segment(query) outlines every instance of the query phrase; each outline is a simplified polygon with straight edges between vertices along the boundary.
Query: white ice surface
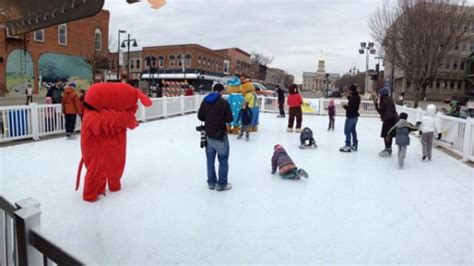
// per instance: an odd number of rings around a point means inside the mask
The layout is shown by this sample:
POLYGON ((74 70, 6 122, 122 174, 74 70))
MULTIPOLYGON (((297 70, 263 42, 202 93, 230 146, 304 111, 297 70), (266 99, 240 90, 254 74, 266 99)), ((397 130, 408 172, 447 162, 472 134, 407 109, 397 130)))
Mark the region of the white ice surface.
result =
POLYGON ((326 132, 327 117, 304 116, 304 125, 313 128, 319 148, 315 150, 298 150, 299 135, 286 133, 286 120, 262 114, 260 132, 251 135, 250 142, 238 141, 231 135, 231 148, 229 181, 234 185, 231 191, 220 193, 208 190, 206 182, 206 168, 204 151, 199 148, 199 134, 194 128, 198 125, 195 114, 143 124, 129 134, 127 166, 122 181, 123 191, 108 194, 95 203, 82 202, 82 193, 74 191, 75 176, 80 155, 79 140, 54 139, 28 144, 1 148, 1 192, 12 202, 32 196, 41 202, 42 228, 51 238, 89 263, 100 264, 134 264, 157 263, 178 264, 201 263, 210 264, 233 263, 243 264, 256 263, 416 263, 473 264, 473 169, 434 149, 433 162, 421 162, 421 147, 417 138, 412 137, 404 169, 398 169, 396 155, 388 159, 377 157, 384 145, 379 135, 381 124, 376 118, 361 118, 358 125, 359 152, 346 154, 337 151, 344 141, 343 128, 344 118, 337 117, 335 132, 326 132), (306 169, 310 175, 309 180, 287 181, 270 174, 270 159, 274 144, 282 144, 299 167, 306 169))

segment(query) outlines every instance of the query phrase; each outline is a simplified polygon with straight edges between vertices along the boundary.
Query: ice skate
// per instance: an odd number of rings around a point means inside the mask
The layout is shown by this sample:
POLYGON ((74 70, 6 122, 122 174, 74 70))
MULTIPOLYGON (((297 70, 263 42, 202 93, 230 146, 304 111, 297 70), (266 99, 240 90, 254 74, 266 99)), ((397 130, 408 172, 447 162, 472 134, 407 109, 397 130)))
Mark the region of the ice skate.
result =
POLYGON ((227 184, 227 185, 223 187, 221 186, 217 186, 216 189, 218 191, 226 191, 231 189, 232 188, 232 184, 230 183, 227 184))
POLYGON ((346 146, 348 145, 341 147, 340 150, 342 152, 351 152, 352 148, 351 150, 351 146, 346 146))
POLYGON ((303 176, 304 178, 308 178, 309 176, 307 172, 303 169, 298 169, 298 176, 303 176))
POLYGON ((353 151, 358 151, 358 144, 354 144, 356 145, 352 145, 351 148, 353 151))
POLYGON ((299 145, 299 148, 302 149, 306 149, 306 145, 299 145))
POLYGON ((214 184, 208 184, 208 188, 211 190, 214 190, 216 187, 216 185, 214 184))
POLYGON ((382 157, 390 157, 392 152, 391 153, 391 149, 385 149, 379 153, 379 156, 382 157))
POLYGON ((245 139, 247 141, 249 141, 249 134, 247 132, 245 139))
POLYGON ((237 138, 238 140, 242 139, 243 135, 244 134, 239 134, 237 138))
POLYGON ((292 133, 293 132, 293 128, 289 128, 288 127, 287 132, 292 133))
POLYGON ((301 131, 301 128, 298 128, 294 131, 297 133, 301 133, 302 129, 301 131))

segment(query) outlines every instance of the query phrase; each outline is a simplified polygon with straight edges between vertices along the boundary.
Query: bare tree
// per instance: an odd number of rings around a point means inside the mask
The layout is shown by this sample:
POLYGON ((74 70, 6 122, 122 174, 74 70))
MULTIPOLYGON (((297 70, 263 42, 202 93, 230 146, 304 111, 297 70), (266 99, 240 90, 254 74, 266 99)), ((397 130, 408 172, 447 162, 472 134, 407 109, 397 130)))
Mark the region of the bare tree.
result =
POLYGON ((419 100, 425 98, 427 86, 432 83, 438 74, 439 67, 451 50, 461 41, 469 26, 468 14, 469 8, 466 4, 466 0, 385 0, 383 4, 377 9, 370 19, 369 24, 373 37, 384 47, 387 60, 395 62, 395 66, 404 72, 404 74, 415 93, 415 108, 419 100))
POLYGON ((251 55, 251 64, 254 65, 260 65, 267 66, 271 64, 275 58, 266 56, 264 54, 255 52, 252 52, 251 55))

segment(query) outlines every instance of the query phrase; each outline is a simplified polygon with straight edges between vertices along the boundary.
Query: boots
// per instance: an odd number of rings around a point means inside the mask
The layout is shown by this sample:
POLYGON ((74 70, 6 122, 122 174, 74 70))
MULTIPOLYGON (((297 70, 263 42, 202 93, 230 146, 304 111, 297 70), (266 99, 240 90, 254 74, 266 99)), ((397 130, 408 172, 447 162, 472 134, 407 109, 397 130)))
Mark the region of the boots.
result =
POLYGON ((392 153, 392 149, 391 148, 387 148, 385 149, 379 153, 379 156, 382 157, 390 157, 392 153))

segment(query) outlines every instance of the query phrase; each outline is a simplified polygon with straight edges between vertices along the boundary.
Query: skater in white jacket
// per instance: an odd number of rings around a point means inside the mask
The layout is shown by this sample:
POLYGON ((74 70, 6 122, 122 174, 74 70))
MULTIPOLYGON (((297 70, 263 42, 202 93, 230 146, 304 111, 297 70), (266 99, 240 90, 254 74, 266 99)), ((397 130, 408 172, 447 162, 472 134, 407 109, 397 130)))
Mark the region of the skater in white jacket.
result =
POLYGON ((440 140, 442 135, 441 132, 440 120, 436 116, 437 110, 435 105, 431 104, 426 107, 426 112, 422 119, 420 129, 420 133, 422 136, 422 148, 423 146, 422 154, 423 152, 422 158, 424 161, 427 157, 430 161, 432 157, 432 146, 433 142, 434 134, 437 133, 437 139, 440 140))

